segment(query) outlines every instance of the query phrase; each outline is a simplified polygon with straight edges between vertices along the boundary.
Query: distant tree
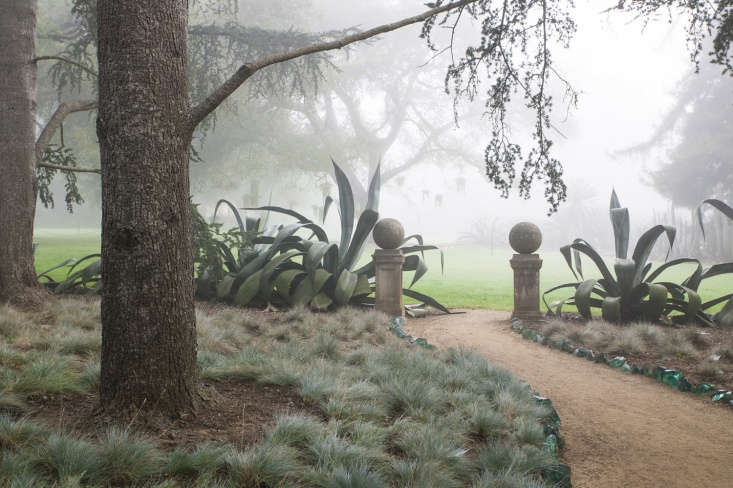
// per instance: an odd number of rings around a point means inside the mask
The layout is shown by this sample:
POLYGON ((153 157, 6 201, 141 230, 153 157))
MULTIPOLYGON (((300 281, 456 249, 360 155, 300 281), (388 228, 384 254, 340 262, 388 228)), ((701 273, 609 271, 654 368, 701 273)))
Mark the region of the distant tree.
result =
POLYGON ((733 116, 730 111, 733 106, 733 78, 720 75, 721 68, 716 64, 702 63, 699 73, 690 73, 679 85, 675 102, 661 119, 656 130, 648 140, 622 151, 626 153, 647 155, 654 148, 665 148, 667 161, 651 174, 651 183, 658 192, 668 198, 677 206, 694 209, 705 199, 714 196, 727 200, 733 199, 733 154, 730 150, 730 142, 733 137, 733 116))

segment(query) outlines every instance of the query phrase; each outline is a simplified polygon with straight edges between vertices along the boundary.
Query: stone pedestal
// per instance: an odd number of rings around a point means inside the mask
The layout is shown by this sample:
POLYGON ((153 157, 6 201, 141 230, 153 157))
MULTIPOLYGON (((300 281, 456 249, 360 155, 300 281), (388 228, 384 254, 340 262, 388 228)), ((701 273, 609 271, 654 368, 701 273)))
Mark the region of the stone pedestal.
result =
POLYGON ((512 318, 516 318, 529 321, 542 319, 543 316, 540 310, 540 291, 539 287, 540 269, 542 265, 542 261, 538 254, 514 254, 513 258, 509 261, 514 272, 514 307, 512 318))
POLYGON ((402 286, 403 266, 405 259, 401 250, 397 249, 378 249, 374 251, 373 259, 375 264, 376 274, 376 301, 375 308, 391 317, 404 317, 404 307, 402 291, 402 286))

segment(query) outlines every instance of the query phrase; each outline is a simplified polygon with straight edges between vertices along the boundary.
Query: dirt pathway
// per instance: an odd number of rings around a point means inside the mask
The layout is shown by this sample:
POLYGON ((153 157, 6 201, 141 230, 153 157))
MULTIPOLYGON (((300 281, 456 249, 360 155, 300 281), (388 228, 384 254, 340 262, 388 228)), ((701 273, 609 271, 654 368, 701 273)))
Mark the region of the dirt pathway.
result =
POLYGON ((526 340, 509 329, 508 312, 473 310, 466 314, 447 316, 435 316, 408 321, 406 329, 411 334, 427 338, 429 342, 440 346, 467 347, 483 355, 495 364, 503 366, 531 384, 540 393, 551 398, 562 420, 561 433, 565 439, 564 461, 572 467, 573 487, 677 487, 692 488, 733 486, 733 409, 717 406, 688 394, 682 394, 647 378, 623 373, 526 340))

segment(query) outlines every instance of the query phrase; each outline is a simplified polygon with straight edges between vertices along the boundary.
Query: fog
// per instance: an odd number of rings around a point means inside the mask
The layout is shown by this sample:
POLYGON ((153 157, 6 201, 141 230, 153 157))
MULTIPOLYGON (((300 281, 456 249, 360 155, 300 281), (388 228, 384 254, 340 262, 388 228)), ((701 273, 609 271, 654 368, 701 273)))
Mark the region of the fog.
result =
MULTIPOLYGON (((336 197, 329 157, 354 165, 354 176, 366 187, 370 165, 381 158, 383 175, 417 154, 427 127, 450 126, 439 134, 441 148, 382 185, 380 215, 401 219, 408 234, 421 233, 428 242, 444 244, 470 240, 470 233, 493 232, 497 245, 505 245, 506 232, 517 221, 528 220, 539 224, 545 234, 545 249, 553 249, 580 236, 603 248, 611 247, 608 200, 614 187, 623 205, 629 207, 634 233, 656 222, 675 204, 651 185, 650 174, 668 162, 670 152, 679 141, 678 129, 647 151, 624 151, 654 137, 666 114, 678 103, 681 83, 690 77, 694 68, 686 45, 685 18, 660 19, 647 25, 623 15, 602 13, 605 2, 579 2, 574 12, 578 29, 569 49, 553 46, 555 66, 580 94, 578 106, 567 111, 557 84, 553 125, 554 155, 562 162, 569 196, 556 215, 549 217, 541 182, 535 182, 531 200, 518 199, 515 191, 504 200, 484 176, 483 149, 490 136, 489 128, 476 114, 482 110, 483 100, 461 105, 458 125, 453 124, 452 98, 442 92, 443 77, 449 58, 445 54, 434 59, 419 36, 419 26, 388 34, 331 58, 339 70, 327 70, 320 86, 331 97, 338 130, 314 131, 308 116, 288 108, 287 96, 274 97, 265 106, 279 109, 264 110, 241 93, 234 107, 224 107, 215 127, 199 148, 203 162, 192 162, 192 197, 209 216, 217 199, 227 198, 239 205, 289 205, 310 216, 322 202, 325 188, 336 197), (384 138, 394 124, 385 123, 399 105, 400 96, 412 96, 418 109, 401 124, 395 142, 379 155, 370 139, 359 137, 347 105, 337 97, 338 87, 345 87, 353 96, 367 133, 384 138), (268 147, 263 149, 262 141, 247 142, 253 127, 270 127, 268 147), (288 123, 287 130, 279 130, 282 120, 288 123)), ((294 8, 292 17, 284 18, 266 1, 241 2, 240 19, 257 18, 259 26, 316 32, 353 26, 363 29, 423 11, 422 2, 389 1, 363 2, 302 0, 287 2, 294 8)), ((84 175, 78 181, 87 202, 69 215, 63 205, 63 182, 55 183, 57 205, 53 211, 38 207, 37 227, 89 227, 98 225, 100 216, 97 175, 84 175)), ((513 136, 528 145, 532 119, 517 103, 515 114, 510 114, 513 136)), ((78 117, 79 133, 86 127, 85 144, 94 145, 93 119, 78 117)), ((314 99, 314 114, 325 115, 324 97, 314 99)), ((327 222, 332 236, 337 235, 335 211, 327 222)), ((85 163, 93 164, 94 150, 84 150, 85 163)), ((688 220, 689 209, 681 209, 677 215, 688 220)))

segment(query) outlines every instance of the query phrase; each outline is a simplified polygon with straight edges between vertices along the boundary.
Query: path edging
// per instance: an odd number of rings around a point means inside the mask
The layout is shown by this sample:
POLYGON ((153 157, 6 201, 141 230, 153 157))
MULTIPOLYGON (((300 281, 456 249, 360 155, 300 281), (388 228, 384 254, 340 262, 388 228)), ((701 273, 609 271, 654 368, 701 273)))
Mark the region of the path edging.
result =
MULTIPOLYGON (((689 392, 701 396, 707 396, 712 402, 729 406, 733 408, 733 392, 724 389, 720 389, 709 383, 702 383, 694 384, 689 381, 680 370, 669 369, 662 365, 657 365, 653 367, 639 366, 628 362, 625 357, 619 356, 609 359, 604 353, 596 354, 590 349, 583 346, 574 347, 565 336, 557 349, 594 362, 603 364, 626 373, 643 375, 676 389, 680 392, 689 392)), ((511 330, 519 334, 524 338, 546 346, 552 348, 540 331, 520 319, 514 318, 511 322, 511 330)))

